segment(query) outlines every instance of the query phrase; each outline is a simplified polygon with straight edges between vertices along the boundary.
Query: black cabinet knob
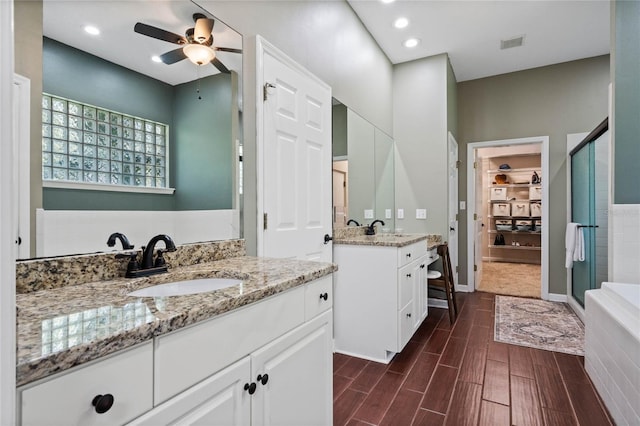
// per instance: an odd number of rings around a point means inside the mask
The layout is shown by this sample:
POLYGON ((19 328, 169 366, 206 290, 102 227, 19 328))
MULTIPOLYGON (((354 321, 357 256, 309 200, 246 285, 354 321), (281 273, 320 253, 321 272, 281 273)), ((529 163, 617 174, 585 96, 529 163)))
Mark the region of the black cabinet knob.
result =
POLYGON ((257 377, 257 381, 259 381, 262 385, 266 385, 269 379, 268 373, 267 375, 266 373, 262 375, 260 373, 257 377))
POLYGON ((329 243, 328 242, 333 240, 332 236, 328 235, 330 234, 325 234, 324 237, 324 243, 325 245, 329 243))
POLYGON ((426 268, 425 267, 425 264, 421 264, 420 267, 422 269, 426 268))
POLYGON ((250 383, 252 384, 246 383, 244 386, 244 390, 249 392, 248 393, 251 395, 255 393, 257 386, 255 382, 250 383))
POLYGON ((411 313, 407 313, 406 316, 409 318, 411 318, 412 314, 411 313))
POLYGON ((407 273, 406 276, 407 278, 411 278, 412 276, 412 274, 411 273, 407 273))
POLYGON ((113 395, 109 394, 103 395, 98 395, 93 398, 92 404, 95 408, 96 413, 101 414, 106 412, 113 406, 114 400, 113 395))
POLYGON ((407 253, 406 256, 410 258, 411 257, 411 253, 407 253))
POLYGON ((322 300, 326 301, 328 300, 328 293, 325 292, 325 293, 320 294, 320 299, 324 299, 322 300))

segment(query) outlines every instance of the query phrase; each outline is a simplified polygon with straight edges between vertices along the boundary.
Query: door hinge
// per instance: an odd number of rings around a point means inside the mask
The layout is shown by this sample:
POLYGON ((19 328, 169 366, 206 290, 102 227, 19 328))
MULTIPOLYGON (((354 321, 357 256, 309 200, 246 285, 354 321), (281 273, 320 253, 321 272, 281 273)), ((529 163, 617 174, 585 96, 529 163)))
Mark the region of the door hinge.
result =
POLYGON ((455 216, 455 221, 458 221, 459 219, 459 215, 457 212, 455 216))
POLYGON ((477 168, 477 162, 474 161, 473 166, 474 169, 477 168))
POLYGON ((264 84, 263 89, 263 101, 266 101, 268 97, 268 89, 271 88, 275 88, 276 86, 268 82, 264 84))
POLYGON ((267 213, 264 213, 263 216, 263 229, 266 230, 267 230, 267 220, 268 218, 267 213))
POLYGON ((346 181, 343 181, 343 187, 345 187, 346 189, 347 183, 346 185, 346 181))
POLYGON ((473 216, 475 222, 476 219, 477 221, 477 215, 475 212, 473 216))
POLYGON ((459 266, 456 266, 455 268, 455 272, 458 273, 459 271, 459 266))
POLYGON ((456 168, 459 168, 461 166, 461 162, 462 161, 458 160, 456 162, 456 168))
POLYGON ((477 266, 478 265, 474 264, 474 272, 477 271, 477 266))

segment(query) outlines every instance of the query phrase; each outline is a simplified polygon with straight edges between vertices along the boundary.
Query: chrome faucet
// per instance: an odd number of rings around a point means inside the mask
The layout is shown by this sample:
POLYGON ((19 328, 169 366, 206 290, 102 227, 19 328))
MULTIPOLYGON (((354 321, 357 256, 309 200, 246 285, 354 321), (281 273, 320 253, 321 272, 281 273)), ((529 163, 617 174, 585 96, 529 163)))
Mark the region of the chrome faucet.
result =
POLYGON ((374 220, 367 228, 365 232, 367 236, 368 235, 375 235, 376 231, 375 229, 375 225, 376 223, 380 223, 383 227, 385 225, 384 221, 380 220, 374 220))
POLYGON ((115 232, 110 235, 108 239, 107 244, 109 247, 114 247, 116 243, 116 240, 120 240, 122 244, 123 250, 129 250, 134 248, 134 245, 131 244, 128 239, 124 234, 117 232, 115 232))
POLYGON ((164 271, 159 272, 166 272, 166 264, 162 255, 165 252, 171 252, 176 251, 176 247, 172 239, 168 235, 160 234, 153 237, 149 242, 146 247, 143 247, 141 270, 148 270, 157 267, 164 267, 164 271), (154 263, 153 257, 155 246, 159 241, 163 241, 165 245, 165 250, 159 249, 156 258, 154 263))

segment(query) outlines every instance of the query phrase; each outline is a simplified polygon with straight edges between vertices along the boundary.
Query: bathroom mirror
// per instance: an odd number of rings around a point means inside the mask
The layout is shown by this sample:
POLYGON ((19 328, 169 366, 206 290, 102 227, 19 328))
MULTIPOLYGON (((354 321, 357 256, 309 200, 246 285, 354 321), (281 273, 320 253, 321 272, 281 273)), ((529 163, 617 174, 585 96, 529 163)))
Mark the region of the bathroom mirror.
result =
MULTIPOLYGON (((171 212, 193 212, 206 223, 220 211, 232 211, 235 237, 241 236, 239 216, 242 203, 239 182, 241 150, 242 96, 242 36, 210 13, 191 2, 180 1, 158 2, 144 0, 118 3, 117 8, 108 2, 45 0, 43 6, 43 92, 115 112, 169 125, 169 148, 165 156, 169 187, 176 189, 174 193, 133 192, 106 190, 89 190, 59 182, 43 181, 43 188, 32 182, 32 191, 42 191, 44 211, 128 211, 162 213, 164 218, 171 212), (182 49, 180 45, 134 31, 137 22, 181 36, 195 25, 196 13, 213 20, 213 44, 216 66, 209 63, 197 65, 187 58, 171 64, 153 62, 151 57, 182 49), (89 24, 101 31, 96 35, 87 34, 82 27, 89 24), (202 212, 212 212, 213 216, 206 216, 202 212)), ((176 242, 185 243, 212 239, 204 233, 191 232, 189 237, 176 236, 176 242)), ((36 240, 37 247, 43 234, 38 230, 36 240)), ((69 253, 78 253, 84 250, 69 248, 69 253)), ((115 166, 122 165, 112 158, 108 158, 115 166)), ((134 241, 138 247, 147 241, 134 241)), ((128 221, 125 214, 121 219, 125 225, 128 221)), ((168 230, 178 229, 173 223, 168 230)), ((111 250, 105 245, 101 250, 111 250)))
POLYGON ((386 228, 393 232, 395 228, 393 216, 395 194, 394 189, 394 144, 392 138, 334 98, 333 107, 333 135, 334 227, 346 226, 347 220, 352 219, 361 224, 369 224, 375 219, 383 220, 386 228))

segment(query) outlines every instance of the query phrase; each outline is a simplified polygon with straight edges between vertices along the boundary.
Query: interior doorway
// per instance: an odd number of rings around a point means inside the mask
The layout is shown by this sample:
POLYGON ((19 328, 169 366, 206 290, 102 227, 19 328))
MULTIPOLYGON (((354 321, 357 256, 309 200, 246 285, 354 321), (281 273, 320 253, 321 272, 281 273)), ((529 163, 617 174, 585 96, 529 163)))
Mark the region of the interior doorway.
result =
POLYGON ((469 166, 468 171, 468 204, 473 207, 468 211, 468 271, 470 291, 478 290, 499 294, 548 299, 548 233, 546 223, 548 216, 548 194, 546 177, 548 173, 548 137, 537 137, 472 143, 468 145, 469 166))
POLYGON ((348 215, 348 160, 334 160, 332 168, 333 177, 332 181, 333 187, 333 229, 334 229, 346 226, 348 215))

